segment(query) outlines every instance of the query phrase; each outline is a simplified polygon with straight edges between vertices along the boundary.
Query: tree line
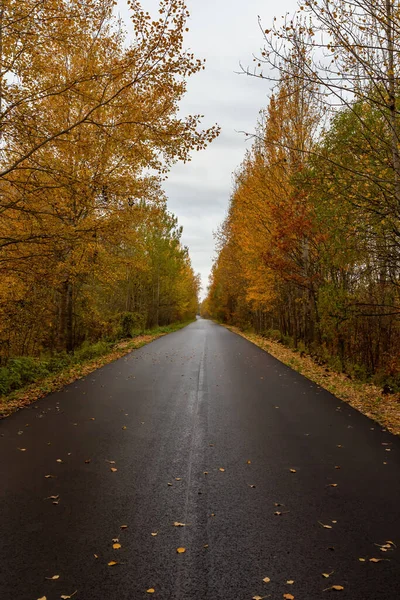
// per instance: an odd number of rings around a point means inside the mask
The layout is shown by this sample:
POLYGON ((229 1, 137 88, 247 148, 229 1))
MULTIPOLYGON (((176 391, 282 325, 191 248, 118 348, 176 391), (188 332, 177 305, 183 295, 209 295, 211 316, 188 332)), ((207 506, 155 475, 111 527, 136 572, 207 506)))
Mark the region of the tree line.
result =
POLYGON ((273 90, 267 108, 261 112, 253 144, 235 175, 228 214, 217 235, 217 257, 213 266, 208 295, 203 305, 203 314, 245 328, 251 328, 301 351, 309 352, 326 365, 365 380, 372 378, 389 391, 400 387, 400 139, 399 135, 400 87, 400 12, 398 2, 391 0, 309 0, 300 3, 298 12, 265 30, 260 22, 264 43, 253 69, 245 69, 248 75, 273 82, 273 90))
POLYGON ((201 114, 183 118, 178 111, 188 77, 203 69, 205 64, 182 46, 189 14, 183 0, 160 0, 157 14, 152 16, 135 0, 129 2, 131 21, 124 25, 115 14, 113 0, 2 0, 0 10, 0 366, 12 357, 70 352, 85 341, 116 338, 157 325, 194 318, 200 281, 193 271, 187 249, 181 244, 181 230, 175 217, 167 211, 162 183, 174 162, 190 160, 190 151, 202 149, 218 135, 217 125, 203 131, 200 126, 201 114))

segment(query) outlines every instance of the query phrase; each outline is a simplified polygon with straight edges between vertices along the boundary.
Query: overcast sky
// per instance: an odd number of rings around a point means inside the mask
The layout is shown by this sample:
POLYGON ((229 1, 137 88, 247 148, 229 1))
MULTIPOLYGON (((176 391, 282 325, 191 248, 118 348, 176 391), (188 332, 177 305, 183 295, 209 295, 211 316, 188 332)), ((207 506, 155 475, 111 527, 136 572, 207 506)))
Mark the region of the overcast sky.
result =
MULTIPOLYGON (((191 15, 185 46, 193 51, 198 58, 206 58, 206 69, 189 79, 188 92, 181 104, 181 113, 186 114, 204 114, 203 127, 218 123, 222 129, 220 136, 205 151, 194 153, 191 163, 175 165, 165 185, 169 208, 178 218, 183 228, 183 243, 188 246, 194 270, 202 275, 202 298, 205 294, 213 258, 215 254, 213 233, 225 217, 232 187, 232 173, 240 164, 249 145, 241 131, 254 131, 260 109, 266 106, 269 90, 269 83, 239 74, 239 63, 252 67, 252 54, 257 53, 262 43, 262 36, 258 24, 258 14, 261 18, 265 29, 270 27, 274 16, 280 17, 286 12, 293 13, 297 5, 297 0, 282 0, 278 2, 267 0, 186 0, 191 15)), ((158 5, 157 0, 142 0, 143 7, 154 15, 158 5)), ((122 17, 127 17, 126 0, 118 0, 118 8, 122 17)))

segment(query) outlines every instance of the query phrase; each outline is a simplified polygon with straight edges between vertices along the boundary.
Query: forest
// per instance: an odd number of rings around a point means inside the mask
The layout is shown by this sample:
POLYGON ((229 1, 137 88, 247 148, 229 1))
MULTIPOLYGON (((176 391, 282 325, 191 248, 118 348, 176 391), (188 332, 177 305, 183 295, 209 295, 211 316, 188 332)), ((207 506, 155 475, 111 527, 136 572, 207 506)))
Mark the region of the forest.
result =
POLYGON ((260 78, 273 85, 268 105, 262 110, 252 144, 236 173, 227 216, 217 233, 217 256, 214 263, 207 297, 202 306, 202 314, 276 340, 303 354, 308 353, 320 363, 362 381, 372 381, 388 392, 400 390, 400 60, 400 14, 392 2, 308 0, 300 3, 298 13, 292 18, 275 19, 272 29, 265 29, 260 23, 264 44, 247 75, 260 78))
POLYGON ((205 148, 218 134, 218 126, 203 131, 200 126, 201 114, 182 118, 179 114, 179 103, 186 91, 187 78, 204 68, 204 62, 183 48, 183 39, 189 14, 183 0, 162 0, 155 19, 135 1, 129 2, 131 21, 127 26, 115 14, 113 0, 5 0, 0 7, 0 129, 1 145, 0 168, 0 394, 20 385, 20 368, 36 374, 40 358, 48 367, 80 347, 131 336, 152 327, 193 319, 198 307, 199 277, 193 272, 187 248, 181 244, 182 231, 175 217, 168 212, 162 183, 175 161, 189 161, 191 152, 205 148))

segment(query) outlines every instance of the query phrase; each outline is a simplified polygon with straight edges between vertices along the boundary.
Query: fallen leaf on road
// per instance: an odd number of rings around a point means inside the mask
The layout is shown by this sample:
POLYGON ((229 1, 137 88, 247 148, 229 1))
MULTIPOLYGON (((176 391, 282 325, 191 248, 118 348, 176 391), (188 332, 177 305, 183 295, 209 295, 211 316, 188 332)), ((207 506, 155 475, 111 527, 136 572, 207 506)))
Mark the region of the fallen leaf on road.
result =
POLYGON ((94 556, 97 560, 98 559, 98 555, 96 554, 94 554, 94 556))
POLYGON ((45 596, 42 597, 37 599, 38 600, 47 600, 47 597, 45 596))
POLYGON ((287 580, 286 583, 290 585, 294 584, 294 580, 287 580))
POLYGON ((262 599, 266 597, 262 597, 258 595, 254 596, 253 596, 252 600, 264 600, 262 599))
POLYGON ((206 475, 209 473, 206 471, 204 471, 203 474, 206 475))
POLYGON ((339 485, 336 483, 332 483, 327 485, 329 486, 327 487, 336 487, 339 485))
POLYGON ((296 470, 294 469, 290 469, 291 474, 292 473, 296 473, 296 470))
POLYGON ((67 600, 73 597, 77 592, 77 589, 76 591, 69 595, 66 595, 64 594, 59 597, 63 600, 67 600))
POLYGON ((249 487, 252 488, 256 488, 256 486, 252 484, 249 484, 249 487))
POLYGON ((151 594, 155 592, 155 589, 154 588, 150 588, 146 590, 146 592, 151 594))
POLYGON ((329 578, 330 576, 331 575, 335 572, 333 571, 330 573, 322 573, 322 576, 325 578, 329 578))
POLYGON ((63 463, 63 460, 61 459, 56 459, 56 462, 61 463, 63 463))
POLYGON ((122 430, 126 430, 127 428, 128 427, 124 426, 123 425, 122 430))
POLYGON ((26 450, 26 448, 18 448, 18 450, 22 451, 20 452, 25 452, 26 450))
POLYGON ((118 564, 118 562, 114 561, 109 561, 108 564, 108 566, 114 566, 118 564))
POLYGON ((120 529, 124 529, 128 528, 128 525, 122 525, 121 524, 120 529))
POLYGON ((295 600, 295 597, 291 594, 284 594, 283 597, 286 600, 295 600))
POLYGON ((83 462, 85 462, 85 464, 89 464, 91 461, 91 459, 87 459, 83 462))
POLYGON ((51 577, 45 577, 45 579, 50 580, 58 580, 60 576, 61 575, 55 575, 51 577))
POLYGON ((116 461, 111 461, 106 459, 106 463, 107 462, 110 464, 116 464, 116 461))
POLYGON ((121 548, 121 544, 119 544, 118 542, 113 544, 113 549, 119 549, 121 548))
POLYGON ((178 522, 174 522, 174 526, 177 527, 183 527, 187 525, 184 523, 178 522))
POLYGON ((158 535, 158 532, 153 532, 150 534, 154 537, 158 535))
POLYGON ((247 464, 251 464, 251 460, 247 460, 247 464))
POLYGON ((344 447, 340 444, 336 446, 339 448, 341 448, 344 447))
POLYGON ((94 418, 90 418, 90 420, 94 421, 96 419, 94 418))
POLYGON ((359 558, 358 560, 361 562, 366 562, 366 559, 364 558, 359 558))
POLYGON ((178 547, 177 549, 177 553, 182 554, 180 553, 185 553, 186 551, 187 550, 183 547, 178 547))
POLYGON ((377 563, 384 560, 385 559, 377 558, 371 558, 370 557, 369 562, 377 563))
POLYGON ((219 468, 219 471, 223 472, 226 470, 223 468, 219 468))
POLYGON ((344 589, 344 587, 340 585, 334 585, 330 587, 322 591, 332 590, 339 591, 345 590, 344 589))
POLYGON ((48 474, 50 475, 45 475, 45 478, 54 478, 57 476, 52 475, 48 474))
POLYGON ((172 483, 168 482, 167 484, 168 486, 172 486, 172 483))
POLYGON ((332 529, 332 526, 324 524, 318 521, 319 524, 324 528, 328 529, 332 529))
POLYGON ((110 467, 110 470, 113 472, 117 472, 117 468, 113 467, 110 467))
POLYGON ((342 467, 339 466, 335 466, 335 469, 339 469, 342 467))
POLYGON ((271 581, 269 577, 265 577, 264 579, 263 577, 263 582, 268 583, 271 581))
POLYGON ((182 479, 180 477, 176 477, 175 479, 176 481, 180 481, 182 479))
POLYGON ((46 497, 45 500, 49 499, 56 500, 59 498, 59 495, 51 495, 53 496, 46 497))
POLYGON ((207 548, 209 547, 209 544, 206 544, 202 547, 207 548))

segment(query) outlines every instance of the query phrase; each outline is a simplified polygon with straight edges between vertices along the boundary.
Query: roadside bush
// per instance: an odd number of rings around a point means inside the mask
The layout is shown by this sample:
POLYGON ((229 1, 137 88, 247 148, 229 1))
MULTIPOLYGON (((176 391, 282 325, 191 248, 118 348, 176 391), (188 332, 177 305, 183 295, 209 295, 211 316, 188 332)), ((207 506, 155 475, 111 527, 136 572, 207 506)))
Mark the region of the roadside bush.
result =
POLYGON ((275 329, 270 329, 265 332, 265 337, 277 342, 281 340, 281 333, 279 330, 275 329))
POLYGON ((111 349, 112 345, 111 343, 104 341, 100 341, 94 344, 90 344, 90 342, 84 342, 80 348, 74 352, 73 359, 75 363, 79 363, 84 361, 93 359, 105 354, 111 349))

